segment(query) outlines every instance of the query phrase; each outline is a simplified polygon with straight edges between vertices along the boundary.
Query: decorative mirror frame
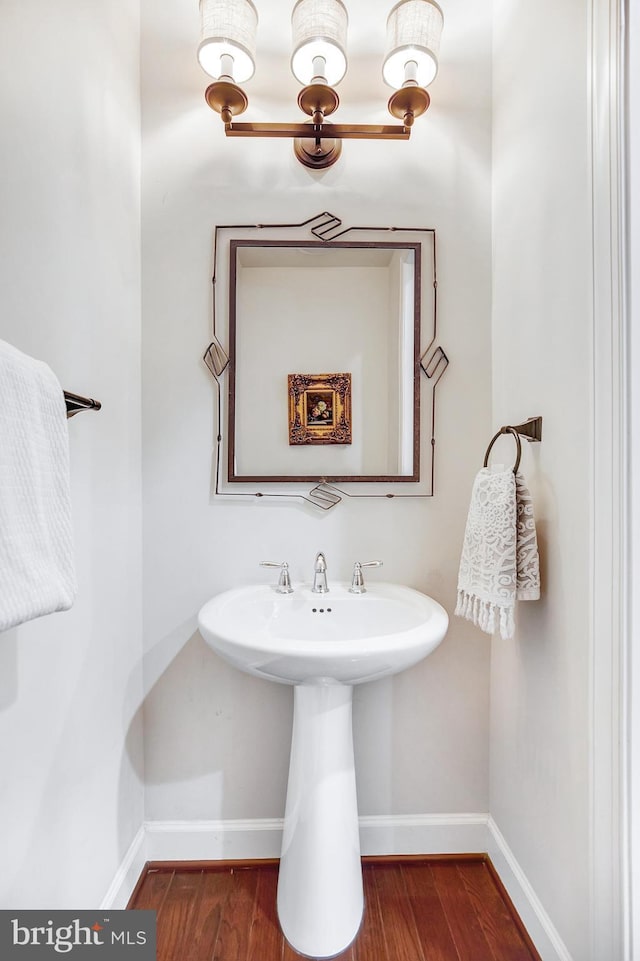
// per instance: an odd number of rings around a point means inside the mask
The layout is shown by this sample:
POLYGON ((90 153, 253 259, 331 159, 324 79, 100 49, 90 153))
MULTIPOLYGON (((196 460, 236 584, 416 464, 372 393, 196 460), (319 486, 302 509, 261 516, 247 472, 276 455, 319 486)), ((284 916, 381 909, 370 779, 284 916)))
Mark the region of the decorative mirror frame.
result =
MULTIPOLYGON (((216 226, 214 236, 212 298, 213 338, 203 358, 217 385, 217 428, 215 440, 212 494, 216 496, 238 497, 299 498, 325 511, 340 503, 343 497, 432 497, 434 492, 435 456, 435 398, 436 388, 450 362, 446 353, 437 343, 437 294, 435 228, 343 226, 341 219, 326 211, 300 223, 290 224, 245 224, 216 226), (422 459, 421 480, 417 481, 415 476, 400 475, 381 478, 385 485, 403 483, 403 492, 370 490, 375 485, 358 483, 359 477, 340 478, 351 490, 336 487, 334 482, 322 477, 310 491, 293 489, 303 478, 275 476, 247 479, 261 484, 276 485, 285 490, 255 490, 252 484, 237 483, 238 478, 233 477, 233 438, 225 437, 223 426, 222 386, 225 378, 230 378, 230 355, 219 339, 216 322, 217 283, 228 265, 231 280, 231 249, 234 244, 263 245, 262 241, 242 241, 232 235, 239 232, 249 235, 256 231, 281 237, 280 231, 286 232, 296 240, 271 243, 275 246, 310 246, 306 230, 322 245, 338 247, 416 247, 421 256, 421 243, 386 244, 382 241, 368 244, 360 238, 352 244, 341 239, 347 235, 374 236, 393 234, 430 235, 433 252, 431 286, 423 264, 416 261, 415 269, 422 282, 418 286, 421 308, 426 296, 430 296, 429 308, 432 320, 429 342, 424 350, 419 342, 421 325, 417 324, 416 355, 430 393, 430 444, 421 445, 418 430, 415 435, 416 455, 422 459), (229 490, 225 486, 222 468, 226 453, 229 490), (419 489, 406 494, 407 481, 419 489)), ((227 403, 233 416, 234 394, 232 389, 227 403)), ((235 296, 235 287, 229 295, 228 306, 235 296)), ((420 408, 418 390, 417 407, 420 408)))

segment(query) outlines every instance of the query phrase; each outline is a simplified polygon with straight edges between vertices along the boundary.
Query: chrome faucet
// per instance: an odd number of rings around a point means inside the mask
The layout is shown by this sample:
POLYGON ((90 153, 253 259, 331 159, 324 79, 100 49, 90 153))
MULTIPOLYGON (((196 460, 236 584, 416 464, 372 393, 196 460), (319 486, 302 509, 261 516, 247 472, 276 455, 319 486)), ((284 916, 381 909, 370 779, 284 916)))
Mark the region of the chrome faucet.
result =
POLYGON ((329 591, 327 584, 326 572, 327 568, 325 556, 322 552, 318 552, 315 559, 312 592, 321 594, 326 593, 329 591))
POLYGON ((288 594, 293 593, 293 589, 291 585, 288 562, 260 562, 260 566, 271 568, 278 568, 280 572, 278 583, 275 589, 276 593, 283 594, 288 594))
POLYGON ((362 594, 367 593, 362 572, 363 567, 379 567, 383 566, 383 562, 380 559, 368 562, 355 562, 353 572, 351 587, 349 588, 349 592, 353 594, 362 594))

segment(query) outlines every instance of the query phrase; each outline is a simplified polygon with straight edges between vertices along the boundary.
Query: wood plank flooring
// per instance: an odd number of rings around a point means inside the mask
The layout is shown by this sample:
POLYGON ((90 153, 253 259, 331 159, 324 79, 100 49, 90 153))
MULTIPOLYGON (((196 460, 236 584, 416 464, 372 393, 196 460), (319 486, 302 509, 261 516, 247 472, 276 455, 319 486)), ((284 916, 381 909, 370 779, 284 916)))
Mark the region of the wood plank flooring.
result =
MULTIPOLYGON (((380 858, 363 859, 365 915, 357 940, 335 961, 541 961, 539 956, 487 857, 475 856, 380 858)), ((157 913, 157 961, 300 961, 300 957, 285 940, 278 925, 276 911, 277 862, 148 862, 128 905, 129 909, 155 909, 157 913)))

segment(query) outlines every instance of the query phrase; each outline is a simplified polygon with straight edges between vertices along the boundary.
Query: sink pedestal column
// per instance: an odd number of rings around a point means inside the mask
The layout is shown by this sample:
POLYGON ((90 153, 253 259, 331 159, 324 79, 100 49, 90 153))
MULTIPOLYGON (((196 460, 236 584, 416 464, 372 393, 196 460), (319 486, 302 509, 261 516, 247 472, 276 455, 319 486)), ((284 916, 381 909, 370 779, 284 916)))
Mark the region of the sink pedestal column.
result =
POLYGON ((352 731, 352 686, 317 682, 294 687, 294 719, 289 776, 278 887, 278 915, 284 935, 297 952, 315 958, 331 957, 343 951, 356 936, 364 912, 352 731))

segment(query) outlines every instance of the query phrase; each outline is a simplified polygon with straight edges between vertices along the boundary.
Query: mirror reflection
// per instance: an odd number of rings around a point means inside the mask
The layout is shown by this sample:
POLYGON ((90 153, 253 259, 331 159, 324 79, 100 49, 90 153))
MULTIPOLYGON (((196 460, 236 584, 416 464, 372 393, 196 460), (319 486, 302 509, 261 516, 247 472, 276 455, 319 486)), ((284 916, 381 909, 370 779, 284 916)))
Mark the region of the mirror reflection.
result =
POLYGON ((228 480, 234 482, 354 481, 359 482, 414 482, 420 480, 420 403, 421 243, 231 240, 229 254, 229 307, 228 480))

